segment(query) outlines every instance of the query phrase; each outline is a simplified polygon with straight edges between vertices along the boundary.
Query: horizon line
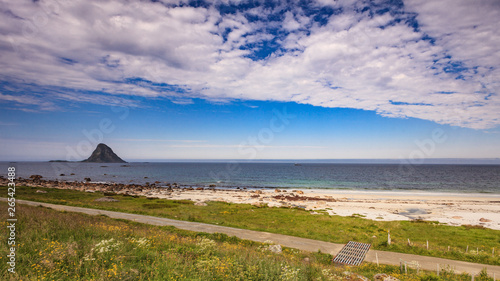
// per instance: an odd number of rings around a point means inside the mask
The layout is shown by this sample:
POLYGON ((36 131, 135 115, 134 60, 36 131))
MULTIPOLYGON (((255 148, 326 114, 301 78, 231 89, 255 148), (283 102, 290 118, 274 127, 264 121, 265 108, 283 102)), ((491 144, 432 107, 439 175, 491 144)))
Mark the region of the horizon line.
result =
MULTIPOLYGON (((132 163, 151 162, 159 163, 164 162, 240 162, 244 163, 253 162, 283 162, 288 163, 292 162, 299 163, 303 162, 314 163, 339 163, 346 162, 350 163, 355 162, 358 164, 366 163, 371 164, 378 162, 384 162, 388 164, 407 164, 411 165, 428 164, 500 164, 500 158, 496 157, 497 158, 423 158, 419 159, 399 158, 339 158, 317 159, 313 158, 293 159, 225 159, 209 158, 211 159, 185 158, 150 159, 123 159, 132 163)), ((79 161, 69 161, 58 159, 51 159, 47 160, 4 160, 0 161, 4 163, 27 162, 47 162, 51 161, 62 162, 81 162, 79 161)), ((114 164, 112 163, 101 163, 104 164, 114 164)))

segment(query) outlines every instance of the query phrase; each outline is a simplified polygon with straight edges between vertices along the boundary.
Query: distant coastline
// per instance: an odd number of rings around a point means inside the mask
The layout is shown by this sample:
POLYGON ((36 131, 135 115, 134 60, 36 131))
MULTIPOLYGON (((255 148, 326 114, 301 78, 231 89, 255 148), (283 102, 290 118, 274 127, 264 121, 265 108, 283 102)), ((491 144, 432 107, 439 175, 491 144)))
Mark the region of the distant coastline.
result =
MULTIPOLYGON (((430 159, 424 159, 421 161, 414 161, 407 159, 254 159, 250 160, 246 159, 130 159, 126 162, 133 163, 275 163, 310 164, 363 164, 401 164, 424 165, 500 165, 500 158, 434 158, 430 159)), ((46 161, 42 160, 27 160, 5 161, 0 161, 0 163, 5 162, 82 162, 84 159, 78 161, 60 160, 50 160, 46 161)))

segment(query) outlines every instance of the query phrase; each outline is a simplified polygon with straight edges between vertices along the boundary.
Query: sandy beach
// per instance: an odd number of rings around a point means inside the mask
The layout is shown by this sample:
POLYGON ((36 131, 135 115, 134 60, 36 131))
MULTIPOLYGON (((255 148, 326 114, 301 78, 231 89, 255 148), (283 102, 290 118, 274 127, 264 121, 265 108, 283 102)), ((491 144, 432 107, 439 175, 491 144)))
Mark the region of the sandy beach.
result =
MULTIPOLYGON (((33 175, 30 179, 18 179, 18 185, 78 190, 85 192, 103 192, 151 197, 174 200, 192 200, 196 205, 203 206, 207 202, 212 201, 273 207, 291 207, 302 208, 314 214, 327 213, 331 215, 348 216, 357 216, 373 220, 385 221, 406 220, 417 220, 436 221, 440 223, 454 226, 465 225, 471 225, 500 230, 500 194, 472 193, 457 193, 410 191, 370 191, 319 189, 232 189, 182 187, 176 184, 165 186, 153 184, 148 185, 124 184, 109 184, 86 182, 72 182, 45 180, 33 175)), ((0 176, 0 184, 7 185, 7 180, 0 176)))
POLYGON ((147 191, 143 195, 175 200, 182 199, 195 201, 197 205, 202 205, 208 201, 221 201, 231 203, 238 203, 258 205, 266 204, 270 207, 296 207, 303 208, 315 214, 322 210, 327 211, 330 215, 351 216, 360 216, 368 219, 384 221, 421 219, 455 226, 462 225, 480 225, 487 228, 500 230, 500 194, 467 194, 453 193, 405 192, 381 191, 377 192, 324 190, 198 190, 177 189, 172 191, 147 191))

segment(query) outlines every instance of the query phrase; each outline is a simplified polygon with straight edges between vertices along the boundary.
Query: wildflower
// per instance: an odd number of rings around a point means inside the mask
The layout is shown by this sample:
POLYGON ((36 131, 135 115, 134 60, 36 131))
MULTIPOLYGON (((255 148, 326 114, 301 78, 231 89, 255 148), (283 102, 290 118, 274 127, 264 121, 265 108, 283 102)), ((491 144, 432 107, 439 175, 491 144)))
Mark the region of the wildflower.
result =
POLYGON ((281 270, 280 280, 297 280, 299 275, 300 269, 297 268, 295 269, 287 265, 283 265, 282 263, 281 270))

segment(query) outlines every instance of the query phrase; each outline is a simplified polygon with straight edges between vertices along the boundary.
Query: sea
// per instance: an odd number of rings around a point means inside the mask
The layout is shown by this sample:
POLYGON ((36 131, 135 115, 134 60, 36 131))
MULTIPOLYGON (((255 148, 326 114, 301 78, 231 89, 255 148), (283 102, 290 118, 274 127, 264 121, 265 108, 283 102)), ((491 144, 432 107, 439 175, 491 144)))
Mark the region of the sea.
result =
POLYGON ((132 183, 136 184, 155 183, 159 186, 175 183, 187 187, 212 187, 232 189, 241 188, 319 189, 356 190, 381 191, 385 190, 398 191, 457 192, 462 193, 493 193, 500 194, 500 164, 430 164, 380 163, 317 163, 309 161, 298 162, 282 161, 245 162, 231 161, 222 161, 214 162, 204 161, 202 162, 132 162, 124 164, 112 163, 50 162, 0 162, 0 175, 7 177, 8 167, 16 167, 16 177, 27 178, 33 174, 42 175, 44 179, 71 181, 83 181, 89 177, 92 182, 113 183, 132 183))

